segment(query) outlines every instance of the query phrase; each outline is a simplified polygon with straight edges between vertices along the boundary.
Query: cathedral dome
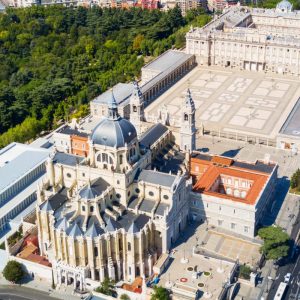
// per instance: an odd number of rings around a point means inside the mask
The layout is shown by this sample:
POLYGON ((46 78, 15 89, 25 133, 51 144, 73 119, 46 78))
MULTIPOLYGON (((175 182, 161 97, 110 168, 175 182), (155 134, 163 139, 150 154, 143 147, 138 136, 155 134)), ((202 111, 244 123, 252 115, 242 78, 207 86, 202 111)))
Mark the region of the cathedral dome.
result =
POLYGON ((91 138, 92 142, 97 145, 103 145, 111 147, 116 147, 118 148, 123 147, 128 144, 137 137, 137 133, 135 128, 132 123, 125 119, 119 116, 117 109, 117 104, 115 99, 113 93, 111 99, 108 105, 108 117, 102 120, 95 128, 92 133, 91 138))
POLYGON ((282 0, 282 1, 278 3, 276 7, 276 11, 281 12, 291 12, 292 10, 292 4, 287 0, 282 0))

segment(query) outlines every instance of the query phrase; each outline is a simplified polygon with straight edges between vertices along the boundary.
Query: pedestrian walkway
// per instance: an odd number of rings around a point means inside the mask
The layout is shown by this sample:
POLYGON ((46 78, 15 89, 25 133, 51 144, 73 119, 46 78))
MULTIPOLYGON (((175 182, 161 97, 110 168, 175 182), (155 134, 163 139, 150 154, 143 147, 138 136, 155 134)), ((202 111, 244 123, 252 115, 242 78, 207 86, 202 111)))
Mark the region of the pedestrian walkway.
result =
MULTIPOLYGON (((46 281, 36 277, 34 280, 30 280, 25 279, 23 283, 19 284, 22 286, 41 291, 46 293, 50 296, 57 299, 72 300, 76 300, 81 299, 81 296, 77 295, 75 295, 73 290, 69 288, 65 287, 63 287, 56 289, 52 289, 49 283, 49 282, 46 281)), ((0 276, 0 285, 13 285, 4 278, 3 279, 2 273, 0 276)))

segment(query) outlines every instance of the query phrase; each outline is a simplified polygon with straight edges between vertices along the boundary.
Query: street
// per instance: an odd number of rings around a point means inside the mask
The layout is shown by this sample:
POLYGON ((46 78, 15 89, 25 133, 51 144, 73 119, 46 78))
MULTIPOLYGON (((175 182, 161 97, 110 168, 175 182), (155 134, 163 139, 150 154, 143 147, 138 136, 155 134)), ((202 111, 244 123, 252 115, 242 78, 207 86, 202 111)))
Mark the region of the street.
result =
MULTIPOLYGON (((252 145, 229 140, 215 139, 205 136, 198 139, 198 146, 201 151, 213 153, 236 158, 248 161, 254 161, 257 159, 264 159, 266 154, 270 154, 272 160, 279 164, 278 175, 278 180, 273 200, 275 201, 271 202, 263 221, 263 225, 268 226, 275 224, 282 227, 291 237, 294 240, 298 234, 300 226, 299 222, 300 218, 299 211, 299 196, 288 194, 289 186, 289 177, 293 174, 300 164, 300 155, 293 156, 289 152, 270 147, 266 147, 258 145, 252 145)), ((292 261, 288 261, 285 265, 278 268, 275 276, 275 270, 272 271, 272 266, 266 271, 266 275, 260 287, 260 293, 250 299, 259 299, 262 297, 269 300, 273 300, 279 285, 284 279, 285 273, 292 273, 291 278, 285 299, 300 300, 300 275, 300 259, 298 254, 292 261), (268 289, 268 296, 265 295, 268 289)))
MULTIPOLYGON (((276 292, 280 283, 280 282, 284 281, 284 277, 287 273, 291 273, 291 277, 288 288, 287 292, 284 299, 295 300, 300 300, 300 256, 298 252, 291 261, 288 261, 286 265, 279 267, 276 276, 275 280, 274 280, 268 295, 268 300, 273 300, 276 292)), ((300 227, 300 222, 296 222, 292 230, 291 235, 292 240, 295 240, 299 231, 300 227)), ((300 217, 300 214, 297 215, 297 221, 300 217)))
POLYGON ((54 300, 59 298, 54 298, 50 296, 49 295, 48 293, 29 288, 23 286, 13 285, 15 286, 9 285, 1 285, 0 288, 0 300, 38 300, 36 299, 43 300, 54 300))

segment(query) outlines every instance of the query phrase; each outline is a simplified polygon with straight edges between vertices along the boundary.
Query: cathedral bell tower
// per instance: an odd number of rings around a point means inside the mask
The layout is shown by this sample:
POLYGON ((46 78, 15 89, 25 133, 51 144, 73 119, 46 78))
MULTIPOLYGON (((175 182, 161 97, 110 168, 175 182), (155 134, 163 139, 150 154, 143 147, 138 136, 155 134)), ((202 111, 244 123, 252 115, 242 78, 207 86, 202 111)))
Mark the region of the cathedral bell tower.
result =
POLYGON ((190 89, 188 89, 183 103, 181 120, 180 139, 180 149, 184 151, 193 152, 191 151, 195 150, 196 144, 195 137, 196 139, 195 115, 195 105, 191 95, 190 89))
POLYGON ((133 83, 134 86, 132 94, 130 98, 130 122, 135 126, 137 133, 138 137, 141 135, 142 131, 142 123, 144 120, 144 102, 142 93, 137 82, 135 80, 133 83))

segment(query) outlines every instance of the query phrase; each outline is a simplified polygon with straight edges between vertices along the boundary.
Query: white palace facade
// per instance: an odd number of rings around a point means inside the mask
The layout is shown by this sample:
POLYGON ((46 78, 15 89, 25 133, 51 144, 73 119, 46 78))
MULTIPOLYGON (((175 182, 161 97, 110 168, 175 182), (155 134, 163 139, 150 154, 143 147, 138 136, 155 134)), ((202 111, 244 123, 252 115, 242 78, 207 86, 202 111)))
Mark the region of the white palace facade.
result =
POLYGON ((186 50, 188 54, 194 54, 199 65, 214 65, 249 70, 270 72, 282 74, 288 74, 296 76, 300 76, 300 11, 293 11, 292 6, 287 0, 283 0, 277 5, 276 9, 271 9, 251 8, 239 6, 231 7, 225 10, 223 14, 213 20, 202 28, 191 28, 186 37, 187 41, 186 46, 186 50))

